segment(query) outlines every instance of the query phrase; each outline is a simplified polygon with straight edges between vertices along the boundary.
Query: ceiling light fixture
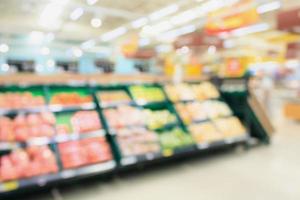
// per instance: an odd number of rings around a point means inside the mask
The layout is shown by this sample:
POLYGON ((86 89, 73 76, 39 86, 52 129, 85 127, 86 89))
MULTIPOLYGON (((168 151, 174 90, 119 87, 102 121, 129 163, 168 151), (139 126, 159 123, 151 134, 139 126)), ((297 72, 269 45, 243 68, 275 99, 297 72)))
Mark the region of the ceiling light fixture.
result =
POLYGON ((97 3, 98 0, 88 0, 86 1, 88 5, 95 5, 93 4, 97 3))
POLYGON ((68 1, 69 0, 54 0, 46 6, 42 12, 42 13, 39 20, 39 24, 44 27, 50 29, 57 29, 60 25, 59 18, 62 13, 64 9, 64 7, 68 1))
POLYGON ((88 49, 93 47, 94 45, 95 47, 96 42, 93 40, 89 40, 81 44, 81 47, 84 49, 88 49))
POLYGON ((126 28, 122 26, 123 27, 120 27, 104 34, 101 36, 101 40, 104 42, 107 42, 120 36, 126 33, 127 32, 127 28, 126 28))
POLYGON ((99 28, 102 24, 102 20, 98 18, 92 18, 91 21, 91 25, 95 28, 99 28))
POLYGON ((266 31, 266 30, 270 29, 270 25, 266 23, 260 23, 258 24, 257 24, 241 28, 233 30, 231 33, 233 36, 237 36, 237 37, 246 35, 254 33, 266 31))
POLYGON ((39 31, 32 31, 29 36, 29 39, 32 44, 38 44, 42 43, 45 37, 44 33, 39 31))
POLYGON ((172 14, 176 12, 179 8, 180 7, 176 4, 172 4, 172 5, 166 7, 153 13, 149 15, 150 20, 153 21, 157 20, 164 17, 172 14))
POLYGON ((6 44, 0 44, 0 51, 1 53, 5 53, 9 51, 9 46, 6 44))
POLYGON ((141 17, 143 18, 140 18, 132 22, 131 24, 133 28, 137 29, 147 24, 148 20, 146 17, 141 17))
POLYGON ((42 47, 41 50, 40 50, 42 55, 49 55, 50 53, 50 49, 47 47, 42 47))
POLYGON ((260 14, 266 13, 271 11, 279 9, 281 6, 281 2, 279 1, 276 1, 268 3, 258 6, 257 8, 257 12, 260 14))
POLYGON ((71 20, 76 21, 77 20, 83 15, 84 11, 83 9, 79 7, 80 8, 77 8, 71 12, 70 17, 71 20))
POLYGON ((78 58, 82 56, 83 54, 82 50, 79 48, 76 47, 72 49, 72 54, 76 57, 78 58))
POLYGON ((161 40, 169 41, 173 40, 177 37, 181 35, 182 35, 193 32, 196 30, 196 26, 194 25, 189 25, 181 27, 180 28, 169 31, 158 36, 158 39, 161 40))

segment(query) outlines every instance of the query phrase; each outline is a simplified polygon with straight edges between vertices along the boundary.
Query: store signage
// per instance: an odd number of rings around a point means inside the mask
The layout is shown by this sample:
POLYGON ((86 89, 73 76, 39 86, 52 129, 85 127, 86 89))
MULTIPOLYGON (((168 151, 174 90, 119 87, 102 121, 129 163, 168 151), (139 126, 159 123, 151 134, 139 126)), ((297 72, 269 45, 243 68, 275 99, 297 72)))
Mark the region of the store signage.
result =
POLYGON ((295 8, 295 9, 283 11, 278 13, 277 18, 277 26, 279 30, 291 31, 292 32, 300 33, 300 8, 295 8))
POLYGON ((259 21, 259 15, 254 5, 255 5, 253 1, 254 0, 245 0, 237 3, 231 7, 225 7, 214 12, 209 13, 206 25, 205 26, 205 30, 207 34, 212 35, 217 35, 221 33, 228 32, 229 32, 235 29, 255 23, 259 21), (234 10, 232 9, 234 6, 234 10))

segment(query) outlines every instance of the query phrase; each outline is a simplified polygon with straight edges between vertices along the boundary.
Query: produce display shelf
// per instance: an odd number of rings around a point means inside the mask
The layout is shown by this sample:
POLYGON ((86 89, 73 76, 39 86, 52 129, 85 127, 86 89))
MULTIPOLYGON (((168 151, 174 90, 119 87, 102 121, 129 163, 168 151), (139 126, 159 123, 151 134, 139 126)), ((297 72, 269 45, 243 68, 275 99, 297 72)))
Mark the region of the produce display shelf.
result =
POLYGON ((41 106, 37 107, 28 108, 14 109, 5 109, 1 108, 0 111, 0 116, 9 115, 15 115, 21 113, 37 113, 43 111, 48 111, 48 106, 41 106))
POLYGON ((49 105, 49 110, 52 112, 57 112, 68 111, 85 110, 92 110, 96 108, 96 104, 94 103, 86 103, 84 104, 71 106, 55 105, 49 105))
POLYGON ((228 138, 222 140, 210 142, 199 143, 197 144, 197 148, 200 150, 207 150, 211 149, 225 146, 235 144, 247 142, 250 138, 249 138, 248 134, 245 133, 243 136, 228 138))
POLYGON ((143 162, 151 161, 157 159, 159 159, 163 157, 162 153, 158 152, 154 153, 149 153, 142 155, 128 156, 121 159, 121 165, 124 166, 132 165, 140 163, 145 163, 143 162))
POLYGON ((99 103, 99 104, 102 109, 115 108, 119 106, 123 106, 126 105, 130 106, 134 106, 136 105, 135 102, 131 101, 132 102, 125 102, 119 101, 121 102, 107 103, 102 103, 104 102, 99 103))
POLYGON ((88 138, 104 136, 105 134, 105 130, 99 130, 95 131, 87 133, 74 133, 62 135, 58 135, 53 137, 54 138, 48 138, 44 137, 38 138, 29 139, 28 141, 24 142, 0 142, 0 152, 3 151, 7 151, 18 148, 28 146, 35 146, 51 144, 56 143, 60 143, 74 140, 78 140, 88 138))
POLYGON ((38 176, 26 179, 24 179, 13 181, 9 181, 2 183, 0 183, 0 193, 6 193, 14 191, 14 190, 23 189, 36 186, 37 187, 43 187, 49 184, 59 181, 75 178, 79 178, 85 176, 90 176, 98 174, 102 174, 107 172, 112 171, 115 169, 116 165, 115 161, 112 160, 105 162, 91 165, 78 168, 74 169, 70 169, 64 170, 58 173, 56 173, 45 175, 38 176))

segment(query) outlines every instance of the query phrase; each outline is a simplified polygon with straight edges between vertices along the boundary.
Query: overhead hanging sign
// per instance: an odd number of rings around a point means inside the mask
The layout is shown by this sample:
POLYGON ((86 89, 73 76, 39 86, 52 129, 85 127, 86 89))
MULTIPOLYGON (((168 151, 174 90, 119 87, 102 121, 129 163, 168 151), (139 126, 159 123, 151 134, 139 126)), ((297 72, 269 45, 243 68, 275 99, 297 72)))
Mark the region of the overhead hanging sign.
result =
POLYGON ((209 34, 218 34, 231 31, 232 30, 258 22, 260 18, 259 19, 259 14, 258 14, 253 0, 243 0, 229 7, 224 7, 216 11, 209 13, 207 18, 207 22, 205 26, 205 31, 209 34))

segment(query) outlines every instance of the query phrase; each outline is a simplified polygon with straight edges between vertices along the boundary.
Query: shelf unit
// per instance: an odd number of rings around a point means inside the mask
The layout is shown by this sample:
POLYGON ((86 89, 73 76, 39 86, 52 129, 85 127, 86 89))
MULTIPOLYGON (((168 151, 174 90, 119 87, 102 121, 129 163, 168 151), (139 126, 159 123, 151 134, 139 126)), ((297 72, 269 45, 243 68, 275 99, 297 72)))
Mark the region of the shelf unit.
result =
MULTIPOLYGON (((116 173, 126 167, 139 165, 145 163, 150 163, 156 160, 167 159, 181 155, 186 155, 218 148, 240 144, 246 144, 252 136, 251 131, 248 126, 249 132, 240 137, 228 138, 211 142, 196 143, 172 150, 166 149, 162 149, 158 152, 153 152, 142 155, 123 156, 118 143, 116 140, 116 136, 114 128, 110 127, 104 114, 104 109, 115 108, 119 106, 128 105, 140 109, 148 108, 151 109, 166 109, 176 116, 176 122, 163 126, 159 131, 169 130, 176 126, 180 128, 190 135, 187 127, 174 107, 174 103, 169 98, 163 87, 162 83, 153 83, 146 86, 154 86, 161 89, 164 94, 165 99, 158 102, 145 102, 135 101, 129 87, 137 84, 91 85, 86 84, 82 85, 29 85, 20 87, 16 86, 1 86, 0 92, 11 91, 24 91, 39 88, 46 101, 46 105, 38 108, 5 110, 7 109, 0 109, 0 116, 9 115, 15 115, 19 113, 34 113, 44 111, 49 111, 54 113, 69 112, 83 110, 96 110, 99 116, 103 129, 89 133, 81 134, 77 133, 73 133, 66 135, 58 135, 51 138, 43 138, 33 139, 23 142, 0 142, 0 155, 4 154, 17 148, 22 148, 33 145, 56 145, 61 142, 72 141, 87 138, 104 136, 110 145, 113 155, 113 160, 102 163, 94 164, 73 169, 63 169, 60 165, 60 169, 59 173, 38 176, 30 178, 12 181, 0 182, 0 197, 3 195, 10 195, 22 190, 33 187, 41 188, 50 184, 83 177, 102 174, 111 172, 116 173), (81 90, 83 89, 88 94, 92 96, 93 102, 75 106, 50 105, 51 89, 60 87, 59 91, 65 91, 66 88, 70 88, 76 91, 79 86, 81 90), (111 104, 102 103, 98 97, 97 93, 103 91, 112 91, 115 90, 123 90, 131 97, 131 102, 118 102, 111 104)), ((198 121, 192 123, 201 123, 211 121, 209 119, 198 121)), ((216 100, 227 102, 223 97, 223 92, 221 98, 216 100)), ((187 103, 194 102, 195 100, 181 101, 187 103)), ((55 153, 58 158, 60 157, 57 149, 55 153)), ((247 125, 248 121, 246 120, 243 122, 247 125)), ((235 116, 237 112, 233 109, 235 116)), ((148 128, 145 124, 144 128, 148 128)), ((243 116, 241 119, 244 120, 243 116)))

